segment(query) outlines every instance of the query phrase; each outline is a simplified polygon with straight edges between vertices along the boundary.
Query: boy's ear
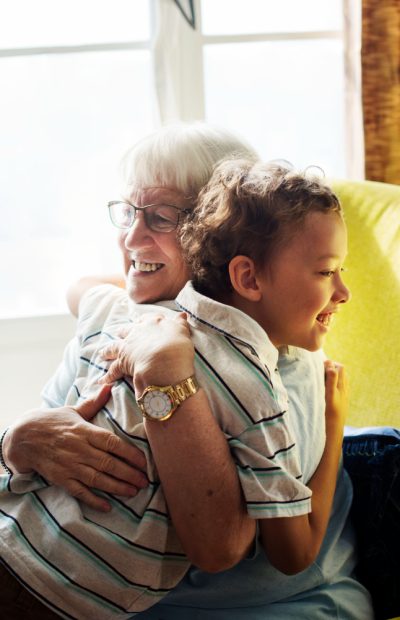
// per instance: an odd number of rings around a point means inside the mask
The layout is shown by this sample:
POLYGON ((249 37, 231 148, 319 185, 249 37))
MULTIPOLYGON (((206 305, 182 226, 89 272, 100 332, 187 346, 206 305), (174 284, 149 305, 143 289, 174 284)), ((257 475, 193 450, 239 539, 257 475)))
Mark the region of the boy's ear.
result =
POLYGON ((261 294, 256 276, 256 271, 254 261, 249 257, 238 255, 231 260, 229 264, 229 273, 232 286, 236 293, 247 300, 256 302, 260 300, 261 294))

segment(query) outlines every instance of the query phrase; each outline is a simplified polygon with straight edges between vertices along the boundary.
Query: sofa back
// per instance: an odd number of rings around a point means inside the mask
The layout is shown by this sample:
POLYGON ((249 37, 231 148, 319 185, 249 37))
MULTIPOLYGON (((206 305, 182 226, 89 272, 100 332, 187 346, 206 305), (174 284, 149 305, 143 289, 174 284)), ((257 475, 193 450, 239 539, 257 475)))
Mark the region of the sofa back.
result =
POLYGON ((348 272, 344 274, 344 278, 352 293, 352 300, 343 307, 328 338, 325 349, 329 357, 344 364, 350 378, 350 412, 347 423, 354 426, 387 425, 400 427, 400 186, 371 182, 334 181, 332 184, 342 203, 349 234, 349 253, 346 265, 348 272))

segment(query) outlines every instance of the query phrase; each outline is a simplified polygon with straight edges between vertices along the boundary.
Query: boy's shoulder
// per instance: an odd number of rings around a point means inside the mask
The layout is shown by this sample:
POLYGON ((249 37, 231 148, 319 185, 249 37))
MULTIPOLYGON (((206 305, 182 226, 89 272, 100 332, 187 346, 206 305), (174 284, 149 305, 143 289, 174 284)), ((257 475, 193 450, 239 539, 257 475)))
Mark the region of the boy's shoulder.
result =
POLYGON ((293 365, 297 363, 306 366, 317 368, 323 367, 326 356, 322 349, 315 351, 308 351, 308 350, 293 346, 284 346, 279 349, 278 366, 280 368, 286 366, 293 365))

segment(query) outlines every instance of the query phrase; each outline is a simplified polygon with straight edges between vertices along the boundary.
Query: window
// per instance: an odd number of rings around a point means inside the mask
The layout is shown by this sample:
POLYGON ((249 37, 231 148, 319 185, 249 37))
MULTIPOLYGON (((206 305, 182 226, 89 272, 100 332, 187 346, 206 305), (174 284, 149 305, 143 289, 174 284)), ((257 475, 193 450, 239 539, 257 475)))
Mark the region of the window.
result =
POLYGON ((52 313, 65 310, 65 292, 67 285, 83 274, 119 270, 120 263, 115 244, 110 243, 110 228, 106 203, 118 195, 118 164, 122 155, 134 142, 153 128, 154 120, 150 43, 150 0, 67 0, 14 0, 10 2, 2 0, 0 4, 0 81, 2 88, 0 103, 0 149, 2 165, 0 171, 1 226, 0 231, 0 284, 2 292, 1 316, 11 316, 52 313), (86 231, 93 230, 93 221, 97 235, 89 237, 86 231))
MULTIPOLYGON (((231 128, 250 141, 264 159, 288 159, 298 168, 319 165, 330 176, 346 176, 347 143, 352 148, 350 132, 344 130, 354 124, 354 119, 345 118, 345 101, 358 94, 353 83, 350 88, 349 76, 352 72, 345 69, 344 0, 199 0, 195 0, 198 31, 189 37, 186 31, 175 32, 173 39, 174 54, 170 54, 170 70, 165 68, 164 81, 173 82, 176 77, 175 66, 179 63, 180 89, 179 109, 160 100, 163 120, 178 116, 188 119, 202 117, 210 122, 231 128)), ((170 39, 166 36, 164 42, 167 47, 170 39)), ((166 66, 165 53, 162 59, 166 66)))
POLYGON ((218 124, 222 123, 242 133, 259 151, 264 158, 285 158, 299 168, 313 164, 319 165, 330 175, 345 176, 344 135, 344 65, 342 11, 342 0, 280 0, 276 2, 261 0, 247 0, 243 2, 231 2, 227 0, 202 0, 202 16, 205 99, 205 114, 207 119, 218 124))
POLYGON ((1 251, 0 282, 2 293, 0 317, 66 312, 65 289, 80 275, 120 270, 120 262, 116 244, 110 243, 113 233, 109 223, 106 202, 119 197, 118 163, 125 150, 155 127, 156 111, 163 119, 204 120, 230 128, 249 140, 265 159, 285 158, 298 167, 320 165, 328 175, 345 176, 344 47, 341 0, 195 0, 198 31, 191 30, 171 0, 56 0, 0 0, 0 157, 1 251), (155 13, 159 22, 155 40, 153 23, 155 13), (170 18, 180 31, 171 30, 170 18), (158 78, 154 89, 154 70, 158 78))

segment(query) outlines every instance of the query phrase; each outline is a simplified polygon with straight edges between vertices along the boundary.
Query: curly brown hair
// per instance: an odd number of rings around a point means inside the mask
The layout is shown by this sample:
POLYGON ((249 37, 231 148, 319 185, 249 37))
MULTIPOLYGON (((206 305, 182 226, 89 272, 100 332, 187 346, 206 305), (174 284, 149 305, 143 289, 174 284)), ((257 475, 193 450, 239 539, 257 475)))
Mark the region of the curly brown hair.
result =
POLYGON ((210 180, 200 193, 196 207, 190 217, 183 225, 180 234, 184 257, 191 269, 194 287, 200 292, 215 299, 225 299, 232 291, 229 273, 229 263, 236 255, 245 255, 253 260, 257 268, 262 267, 279 247, 283 243, 302 226, 308 213, 315 211, 343 213, 338 198, 320 179, 307 173, 300 173, 277 163, 266 163, 235 159, 223 162, 217 166, 210 180))

